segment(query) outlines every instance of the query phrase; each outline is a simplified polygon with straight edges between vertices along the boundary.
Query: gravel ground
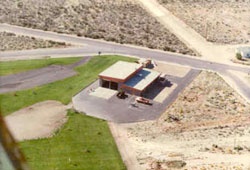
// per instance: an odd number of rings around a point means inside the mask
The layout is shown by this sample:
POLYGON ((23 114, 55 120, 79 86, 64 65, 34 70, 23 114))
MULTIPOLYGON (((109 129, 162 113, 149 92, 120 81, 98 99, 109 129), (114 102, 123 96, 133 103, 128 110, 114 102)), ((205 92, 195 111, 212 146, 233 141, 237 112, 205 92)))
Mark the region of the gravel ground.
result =
POLYGON ((19 50, 24 50, 42 48, 60 48, 64 47, 69 46, 69 45, 62 42, 54 42, 54 41, 38 39, 33 37, 23 36, 19 36, 12 33, 2 32, 0 32, 0 40, 1 38, 0 45, 0 51, 7 51, 12 50, 10 51, 19 50))
POLYGON ((157 0, 162 4, 175 15, 181 19, 194 29, 204 37, 208 39, 208 41, 223 44, 239 44, 250 43, 250 0, 187 0, 157 0))
POLYGON ((76 34, 76 35, 99 39, 103 39, 120 43, 133 44, 169 51, 192 55, 196 55, 192 51, 185 46, 177 37, 161 26, 159 22, 151 16, 136 3, 134 1, 126 0, 119 0, 115 1, 111 0, 45 0, 6 0, 4 1, 0 1, 0 22, 45 30, 53 31, 61 33, 76 34))

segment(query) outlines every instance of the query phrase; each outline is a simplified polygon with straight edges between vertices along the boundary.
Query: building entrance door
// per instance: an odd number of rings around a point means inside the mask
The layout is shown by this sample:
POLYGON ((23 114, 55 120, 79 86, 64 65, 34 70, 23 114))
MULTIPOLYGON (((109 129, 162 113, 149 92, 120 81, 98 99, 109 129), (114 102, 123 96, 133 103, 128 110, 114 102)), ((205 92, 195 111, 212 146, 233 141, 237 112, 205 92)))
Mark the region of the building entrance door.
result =
POLYGON ((118 90, 118 83, 114 82, 110 82, 110 89, 117 90, 118 90))

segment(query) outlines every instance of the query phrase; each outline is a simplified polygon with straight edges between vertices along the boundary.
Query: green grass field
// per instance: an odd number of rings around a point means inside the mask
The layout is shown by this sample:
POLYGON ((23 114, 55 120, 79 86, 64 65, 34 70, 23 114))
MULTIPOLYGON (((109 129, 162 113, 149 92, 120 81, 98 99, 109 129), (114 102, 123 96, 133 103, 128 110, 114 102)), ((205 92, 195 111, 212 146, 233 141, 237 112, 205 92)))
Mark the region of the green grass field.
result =
POLYGON ((122 161, 114 141, 107 125, 106 121, 101 120, 89 117, 81 114, 77 114, 73 112, 68 113, 69 120, 64 126, 53 138, 47 139, 43 139, 27 141, 20 143, 21 147, 24 152, 28 161, 30 168, 36 170, 121 170, 126 169, 122 161))
MULTIPOLYGON (((51 138, 26 141, 20 143, 21 148, 25 155, 32 170, 124 170, 126 168, 122 161, 112 136, 110 132, 106 121, 101 120, 89 117, 85 115, 75 113, 72 111, 68 111, 68 122, 51 138)), ((3 115, 7 115, 24 107, 46 100, 58 100, 65 104, 69 103, 72 97, 84 88, 97 79, 99 73, 114 63, 120 60, 134 62, 137 59, 119 56, 97 56, 92 58, 89 62, 74 69, 78 72, 78 75, 59 81, 31 89, 20 91, 13 93, 0 94, 0 108, 3 115)), ((9 71, 6 66, 5 72, 9 71)), ((66 59, 64 62, 68 62, 66 59)))
POLYGON ((71 98, 85 87, 96 80, 98 78, 98 74, 105 69, 111 65, 119 60, 128 61, 134 61, 137 59, 119 56, 97 56, 92 58, 89 62, 83 65, 78 67, 75 69, 79 74, 75 76, 51 83, 45 85, 30 89, 16 92, 12 92, 3 94, 0 94, 0 105, 1 111, 4 116, 15 111, 28 106, 42 101, 49 100, 55 100, 60 101, 64 104, 68 104, 71 100, 71 98))
POLYGON ((34 69, 45 67, 53 64, 60 65, 65 65, 74 63, 82 59, 79 57, 78 57, 70 58, 52 58, 46 59, 30 60, 12 61, 4 62, 0 62, 0 76, 17 73, 34 69))

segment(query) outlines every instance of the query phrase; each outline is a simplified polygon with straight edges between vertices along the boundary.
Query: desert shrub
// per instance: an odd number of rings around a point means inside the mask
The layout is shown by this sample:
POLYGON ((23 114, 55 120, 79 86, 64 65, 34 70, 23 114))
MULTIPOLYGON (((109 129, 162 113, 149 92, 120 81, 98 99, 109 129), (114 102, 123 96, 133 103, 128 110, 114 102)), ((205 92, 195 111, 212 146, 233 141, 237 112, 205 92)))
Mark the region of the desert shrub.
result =
POLYGON ((179 169, 185 166, 186 166, 186 162, 185 162, 181 160, 174 160, 172 161, 167 161, 166 163, 169 168, 178 168, 179 169))
POLYGON ((240 53, 236 53, 236 57, 238 60, 242 60, 242 55, 240 53))
POLYGON ((240 151, 243 150, 243 147, 239 146, 235 146, 237 147, 234 147, 234 150, 240 151))
POLYGON ((77 36, 80 37, 84 35, 80 32, 77 32, 77 36))

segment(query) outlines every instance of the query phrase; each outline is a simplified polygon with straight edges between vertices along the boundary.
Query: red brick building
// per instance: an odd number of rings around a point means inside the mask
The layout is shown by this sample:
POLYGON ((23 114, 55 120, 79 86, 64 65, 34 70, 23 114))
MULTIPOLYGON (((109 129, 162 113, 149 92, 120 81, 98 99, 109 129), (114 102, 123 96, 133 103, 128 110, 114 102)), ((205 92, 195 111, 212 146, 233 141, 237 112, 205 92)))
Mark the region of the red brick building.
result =
POLYGON ((105 70, 101 73, 99 75, 100 86, 103 87, 115 90, 122 90, 128 93, 136 95, 141 96, 146 89, 159 78, 160 74, 160 73, 157 72, 143 67, 143 65, 141 64, 118 61, 118 62, 112 65, 112 66, 105 70))

